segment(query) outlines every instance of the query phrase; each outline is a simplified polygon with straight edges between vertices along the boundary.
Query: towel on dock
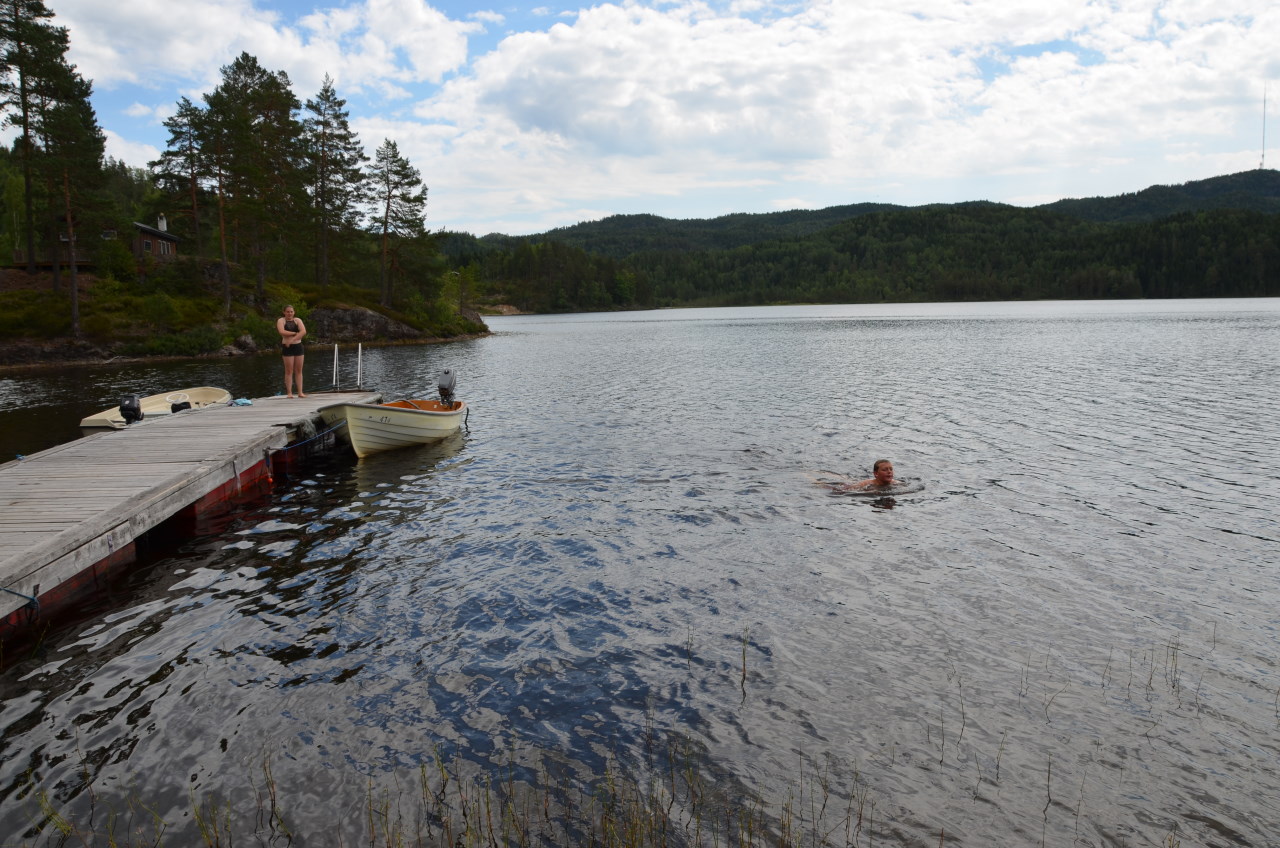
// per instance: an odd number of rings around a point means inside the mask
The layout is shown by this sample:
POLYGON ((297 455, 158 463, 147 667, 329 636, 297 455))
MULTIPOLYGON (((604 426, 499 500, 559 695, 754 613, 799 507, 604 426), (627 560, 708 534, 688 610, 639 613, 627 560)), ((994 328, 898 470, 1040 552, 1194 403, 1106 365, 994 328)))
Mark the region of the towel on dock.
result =
POLYGON ((239 398, 232 401, 232 405, 241 406, 248 406, 252 405, 252 401, 248 399, 244 398, 239 398))

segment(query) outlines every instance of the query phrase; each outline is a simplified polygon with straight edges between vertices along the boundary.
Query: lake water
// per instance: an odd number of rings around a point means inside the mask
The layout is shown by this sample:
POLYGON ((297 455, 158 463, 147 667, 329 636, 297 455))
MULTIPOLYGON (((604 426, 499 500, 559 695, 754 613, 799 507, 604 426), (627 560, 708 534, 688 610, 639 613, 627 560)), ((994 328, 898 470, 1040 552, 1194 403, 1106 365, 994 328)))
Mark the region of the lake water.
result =
MULTIPOLYGON (((1277 845, 1280 841, 1280 300, 790 307, 488 318, 495 335, 459 344, 365 351, 365 383, 392 395, 428 393, 442 367, 457 369, 460 396, 472 404, 469 431, 440 445, 356 460, 345 452, 319 458, 197 539, 179 540, 145 562, 118 591, 56 628, 30 656, 5 656, 0 685, 0 845, 35 843, 41 793, 68 818, 160 815, 169 845, 197 842, 193 804, 221 798, 247 816, 273 792, 297 845, 367 844, 370 797, 399 803, 438 756, 475 780, 597 788, 603 775, 660 793, 673 762, 729 807, 760 809, 766 831, 795 813, 837 845, 1277 845), (814 480, 866 477, 875 458, 889 457, 914 491, 891 498, 837 495, 814 480)), ((250 396, 278 391, 279 358, 0 374, 0 456, 30 453, 74 435, 78 417, 113 403, 120 392, 213 383, 250 396)), ((329 355, 310 351, 308 388, 330 383, 329 355)))

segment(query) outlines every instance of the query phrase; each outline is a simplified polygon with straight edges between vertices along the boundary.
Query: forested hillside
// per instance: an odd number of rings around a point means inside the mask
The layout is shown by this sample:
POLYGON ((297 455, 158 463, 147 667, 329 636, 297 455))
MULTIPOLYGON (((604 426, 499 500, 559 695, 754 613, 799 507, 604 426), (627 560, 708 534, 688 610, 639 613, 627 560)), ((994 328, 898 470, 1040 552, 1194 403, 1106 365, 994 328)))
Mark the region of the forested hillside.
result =
POLYGON ((0 239, 8 258, 0 291, 0 340, 67 336, 116 354, 195 354, 219 350, 234 339, 241 349, 277 342, 273 321, 286 302, 305 314, 309 307, 365 307, 383 312, 417 335, 444 337, 480 332, 486 328, 464 308, 465 275, 449 268, 426 225, 427 187, 393 139, 381 139, 371 157, 350 125, 345 103, 328 77, 311 99, 300 100, 286 73, 266 68, 246 52, 221 69, 220 82, 196 101, 183 97, 165 124, 170 139, 158 159, 142 169, 104 158, 105 136, 92 106, 92 85, 67 60, 68 34, 41 0, 0 4, 0 118, 17 133, 11 149, 0 150, 0 239))
POLYGON ((1263 169, 1110 197, 1066 200, 1031 209, 984 202, 906 207, 863 203, 808 210, 677 220, 650 215, 620 215, 528 236, 431 232, 427 226, 427 188, 421 173, 389 138, 369 153, 351 126, 345 103, 329 78, 311 98, 302 101, 287 76, 244 53, 222 69, 218 84, 195 100, 181 98, 165 125, 170 137, 159 158, 142 169, 104 158, 105 136, 92 107, 92 85, 67 61, 68 35, 40 0, 0 4, 0 115, 16 136, 0 157, 0 240, 11 259, 0 287, 0 340, 69 336, 114 353, 194 354, 274 343, 273 321, 284 302, 300 309, 371 307, 421 335, 452 336, 485 330, 470 306, 511 306, 536 312, 769 303, 1078 298, 1280 296, 1280 173, 1263 169))
POLYGON ((1155 187, 1135 194, 1055 203, 1032 209, 980 202, 908 208, 867 205, 684 221, 647 216, 620 216, 528 237, 444 235, 444 251, 455 266, 470 269, 478 296, 508 301, 528 311, 570 311, 701 305, 739 305, 796 302, 878 302, 999 299, 1280 296, 1280 173, 1260 170, 1171 187, 1155 187))
POLYGON ((1067 199, 1037 207, 1046 210, 1100 222, 1137 222, 1152 221, 1179 213, 1219 209, 1235 209, 1275 214, 1280 212, 1280 172, 1261 169, 1172 186, 1153 186, 1139 192, 1110 197, 1099 197, 1084 199, 1067 199))
MULTIPOLYGON (((867 203, 832 207, 819 210, 793 210, 781 212, 753 214, 739 213, 711 219, 670 220, 653 215, 617 215, 593 222, 555 229, 536 237, 535 241, 553 241, 616 259, 623 259, 636 253, 657 250, 701 251, 730 249, 767 240, 805 236, 855 217, 900 209, 895 205, 867 203)), ((499 245, 525 240, 498 236, 486 236, 487 241, 499 245)))

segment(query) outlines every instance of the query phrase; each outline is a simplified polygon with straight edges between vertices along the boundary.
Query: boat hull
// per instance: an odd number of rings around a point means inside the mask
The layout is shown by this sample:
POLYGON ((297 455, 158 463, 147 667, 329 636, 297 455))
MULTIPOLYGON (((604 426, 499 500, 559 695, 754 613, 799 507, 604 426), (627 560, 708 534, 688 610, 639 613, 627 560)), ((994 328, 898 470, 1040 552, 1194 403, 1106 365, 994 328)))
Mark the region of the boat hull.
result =
POLYGON ((458 431, 466 416, 467 406, 463 402, 447 405, 435 400, 404 400, 383 404, 342 403, 322 407, 317 411, 328 427, 345 420, 347 427, 347 434, 357 455, 363 457, 384 451, 426 444, 440 440, 458 431))
MULTIPOLYGON (((185 402, 189 403, 191 409, 199 409, 210 406, 227 405, 231 400, 231 395, 226 389, 205 386, 182 389, 140 398, 140 406, 144 416, 144 420, 172 414, 172 404, 185 402)), ((87 429, 103 428, 122 429, 127 425, 117 405, 87 417, 80 422, 80 427, 87 429)))

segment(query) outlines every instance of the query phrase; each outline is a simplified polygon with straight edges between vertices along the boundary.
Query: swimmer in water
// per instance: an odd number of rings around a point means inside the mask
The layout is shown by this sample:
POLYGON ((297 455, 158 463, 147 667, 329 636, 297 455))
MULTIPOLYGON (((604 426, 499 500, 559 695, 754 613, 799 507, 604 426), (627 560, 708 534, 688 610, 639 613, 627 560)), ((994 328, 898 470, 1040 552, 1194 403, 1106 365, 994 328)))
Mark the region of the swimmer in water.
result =
POLYGON ((873 466, 873 477, 868 479, 847 485, 846 490, 850 491, 863 490, 874 490, 887 487, 902 482, 894 478, 894 470, 892 462, 887 459, 877 459, 873 466))

